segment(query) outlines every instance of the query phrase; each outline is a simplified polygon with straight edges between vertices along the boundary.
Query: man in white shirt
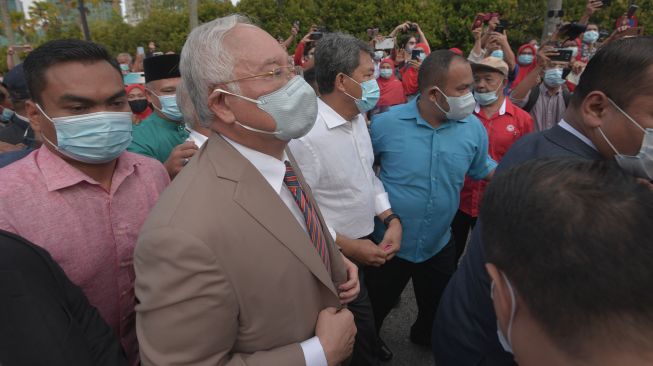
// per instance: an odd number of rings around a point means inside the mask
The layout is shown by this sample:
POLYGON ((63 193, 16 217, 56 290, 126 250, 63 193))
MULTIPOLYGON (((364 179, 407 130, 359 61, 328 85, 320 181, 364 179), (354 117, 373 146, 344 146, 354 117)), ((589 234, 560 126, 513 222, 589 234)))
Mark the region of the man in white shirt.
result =
POLYGON ((284 51, 272 37, 239 15, 217 19, 194 29, 184 45, 182 79, 201 125, 211 129, 212 135, 164 193, 141 231, 135 255, 137 310, 137 328, 143 365, 259 365, 324 366, 341 364, 351 353, 356 331, 352 314, 344 306, 359 295, 357 268, 339 252, 328 231, 315 201, 299 170, 284 151, 290 139, 302 136, 314 125, 317 108, 314 91, 295 72, 284 51))
MULTIPOLYGON (((290 142, 289 146, 299 165, 323 213, 330 232, 345 255, 361 266, 380 266, 393 257, 400 247, 402 232, 399 216, 393 215, 387 193, 373 170, 374 159, 371 141, 363 114, 374 107, 379 96, 374 74, 373 51, 367 44, 349 35, 335 33, 323 37, 316 49, 315 66, 320 96, 318 100, 318 116, 314 127, 305 137, 290 142), (382 242, 377 245, 368 238, 373 231, 375 216, 387 225, 388 229, 382 242)), ((352 365, 378 365, 379 358, 388 359, 393 355, 389 352, 377 352, 377 332, 370 302, 365 287, 362 283, 359 297, 348 305, 354 314, 358 331, 352 359, 352 365)))

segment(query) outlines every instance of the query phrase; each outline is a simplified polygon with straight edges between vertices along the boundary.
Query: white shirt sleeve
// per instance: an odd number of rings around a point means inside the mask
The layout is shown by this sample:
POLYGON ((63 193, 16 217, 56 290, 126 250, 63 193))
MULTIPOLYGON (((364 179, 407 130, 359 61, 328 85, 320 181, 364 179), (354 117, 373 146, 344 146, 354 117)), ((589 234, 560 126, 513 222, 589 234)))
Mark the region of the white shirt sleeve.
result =
MULTIPOLYGON (((334 228, 331 226, 327 224, 327 228, 334 242, 336 241, 337 234, 334 228)), ((326 224, 326 219, 325 222, 326 224)))
POLYGON ((375 214, 378 215, 391 208, 391 204, 390 204, 388 195, 382 183, 378 177, 374 176, 375 200, 375 214))
POLYGON ((322 346, 317 336, 315 336, 305 341, 300 343, 300 345, 304 354, 305 362, 307 366, 328 366, 327 360, 322 346))

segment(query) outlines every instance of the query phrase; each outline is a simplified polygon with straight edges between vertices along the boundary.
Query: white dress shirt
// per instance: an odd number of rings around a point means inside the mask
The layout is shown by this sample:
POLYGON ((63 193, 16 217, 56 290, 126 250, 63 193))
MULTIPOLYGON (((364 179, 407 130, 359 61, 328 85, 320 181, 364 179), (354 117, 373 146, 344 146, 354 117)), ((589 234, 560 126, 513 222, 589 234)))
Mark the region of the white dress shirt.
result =
POLYGON ((307 183, 310 187, 334 239, 336 232, 354 239, 361 238, 371 234, 374 228, 374 216, 391 208, 388 196, 382 183, 375 175, 373 169, 374 156, 370 137, 364 117, 360 113, 351 121, 347 121, 328 105, 318 98, 318 116, 314 127, 306 136, 290 142, 289 146, 298 164, 307 183))
POLYGON ((199 147, 197 148, 201 148, 208 138, 208 137, 202 134, 191 128, 189 128, 189 136, 187 140, 188 141, 192 141, 199 147))
MULTIPOLYGON (((282 200, 300 224, 304 231, 308 233, 304 216, 291 193, 284 183, 284 178, 286 170, 285 161, 288 160, 284 152, 284 160, 279 160, 271 156, 249 148, 227 138, 228 137, 221 136, 228 142, 256 168, 282 200)), ((327 366, 327 360, 322 346, 317 336, 300 343, 305 358, 306 366, 327 366)))

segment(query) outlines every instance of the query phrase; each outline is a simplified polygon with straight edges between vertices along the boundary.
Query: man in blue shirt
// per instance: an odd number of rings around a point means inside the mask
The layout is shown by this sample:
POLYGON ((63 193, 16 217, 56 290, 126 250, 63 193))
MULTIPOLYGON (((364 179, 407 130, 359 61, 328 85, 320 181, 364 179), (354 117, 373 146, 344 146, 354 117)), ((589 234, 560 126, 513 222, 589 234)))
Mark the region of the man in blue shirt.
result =
MULTIPOLYGON (((456 255, 449 226, 458 208, 460 194, 466 174, 475 179, 490 179, 497 164, 488 156, 488 136, 482 124, 472 113, 476 104, 471 92, 474 81, 469 61, 447 50, 435 51, 425 59, 420 70, 418 80, 420 95, 412 101, 377 116, 372 120, 371 135, 375 156, 381 167, 380 178, 388 192, 393 211, 400 216, 404 228, 401 248, 395 257, 383 266, 367 270, 367 283, 378 330, 398 299, 407 283, 412 277, 418 308, 418 317, 411 329, 410 338, 413 343, 430 346, 433 320, 441 294, 456 267, 456 255)), ((377 240, 382 238, 386 227, 377 221, 374 236, 377 240)))

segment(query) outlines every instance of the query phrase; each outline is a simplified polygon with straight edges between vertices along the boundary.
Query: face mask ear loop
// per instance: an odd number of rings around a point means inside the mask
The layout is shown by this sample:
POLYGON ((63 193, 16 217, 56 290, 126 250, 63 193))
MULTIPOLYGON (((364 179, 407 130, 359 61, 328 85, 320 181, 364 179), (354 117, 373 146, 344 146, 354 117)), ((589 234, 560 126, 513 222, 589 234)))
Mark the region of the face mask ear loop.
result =
POLYGON ((608 98, 609 102, 621 113, 630 121, 638 127, 642 132, 646 133, 646 130, 642 127, 628 114, 621 108, 610 98, 608 98))
MULTIPOLYGON (((266 131, 258 129, 245 125, 238 121, 234 121, 237 125, 249 131, 259 133, 270 135, 278 135, 282 132, 276 131, 266 131)), ((262 103, 260 101, 233 93, 220 88, 216 88, 213 92, 219 92, 240 98, 253 103, 257 104, 257 105, 262 103)))
MULTIPOLYGON (((347 75, 343 73, 343 75, 350 79, 357 84, 358 84, 361 89, 361 96, 363 96, 363 89, 362 85, 354 80, 354 79, 347 75)), ((363 99, 359 99, 352 96, 345 91, 343 93, 351 98, 355 100, 361 100, 363 99)))
POLYGON ((511 299, 511 313, 509 322, 508 326, 507 339, 510 346, 512 347, 511 335, 512 333, 512 328, 516 311, 516 297, 513 289, 511 284, 506 275, 502 272, 501 272, 504 279, 505 280, 509 290, 511 299))
MULTIPOLYGON (((437 99, 437 97, 434 103, 440 110, 440 111, 446 115, 446 114, 450 112, 451 111, 446 111, 438 104, 437 99)), ((448 103, 449 100, 449 97, 438 87, 436 85, 435 89, 436 89, 443 95, 444 95, 448 103)), ((449 106, 451 110, 451 106, 449 104, 449 106)))
POLYGON ((611 148, 615 153, 617 155, 619 155, 619 153, 613 145, 607 138, 607 137, 604 133, 600 127, 598 127, 600 133, 603 137, 604 139, 611 148))

